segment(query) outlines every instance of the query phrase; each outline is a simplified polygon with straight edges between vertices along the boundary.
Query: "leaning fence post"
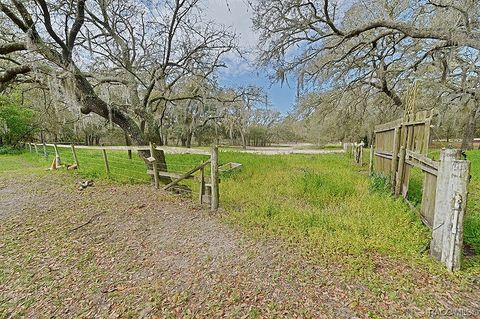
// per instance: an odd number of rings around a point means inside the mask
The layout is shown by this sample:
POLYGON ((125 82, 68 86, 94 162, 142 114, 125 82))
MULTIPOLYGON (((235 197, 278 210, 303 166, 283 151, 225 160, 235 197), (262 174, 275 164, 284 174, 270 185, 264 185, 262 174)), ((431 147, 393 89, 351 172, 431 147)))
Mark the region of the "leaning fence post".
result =
POLYGON ((72 153, 74 160, 77 170, 79 169, 79 163, 75 148, 74 144, 71 144, 72 153))
POLYGON ((154 178, 155 188, 159 189, 159 179, 158 170, 157 161, 154 155, 155 155, 155 146, 151 141, 150 144, 150 156, 148 160, 149 160, 152 165, 153 172, 154 174, 154 178))
POLYGON ((215 146, 212 148, 211 155, 211 209, 213 210, 218 209, 219 205, 219 189, 218 168, 218 148, 219 147, 215 146))
POLYGON ((105 165, 105 167, 107 175, 110 175, 110 171, 108 159, 107 154, 105 149, 102 149, 103 157, 105 165))
POLYGON ((396 178, 396 174, 398 169, 399 159, 398 159, 400 143, 401 133, 400 127, 396 127, 394 130, 394 134, 393 149, 391 165, 390 170, 390 177, 393 188, 395 187, 396 178))
POLYGON ((60 167, 61 163, 60 154, 59 156, 58 148, 56 143, 54 143, 55 159, 55 163, 56 167, 60 167))
POLYGON ((359 165, 362 166, 363 166, 363 145, 364 147, 363 141, 361 144, 360 142, 359 151, 359 165))
POLYGON ((34 146, 35 150, 37 156, 38 154, 38 148, 36 143, 34 143, 34 146))
POLYGON ((374 164, 374 147, 372 143, 370 146, 369 163, 369 175, 371 176, 373 174, 374 164))
POLYGON ((44 143, 43 141, 43 147, 44 157, 47 158, 48 156, 46 145, 45 141, 44 143))
POLYGON ((470 165, 470 161, 459 160, 461 151, 453 149, 443 149, 441 152, 441 160, 438 171, 434 218, 433 225, 431 248, 431 255, 445 264, 450 271, 452 271, 460 268, 463 243, 463 219, 466 209, 467 195, 467 191, 469 179, 470 165))
POLYGON ((404 146, 401 146, 399 154, 399 158, 398 169, 396 176, 395 185, 395 196, 398 196, 401 192, 401 187, 402 189, 404 171, 405 165, 405 161, 406 151, 404 146))
POLYGON ((203 166, 200 171, 200 185, 199 198, 200 204, 203 204, 203 199, 205 191, 205 169, 203 166))

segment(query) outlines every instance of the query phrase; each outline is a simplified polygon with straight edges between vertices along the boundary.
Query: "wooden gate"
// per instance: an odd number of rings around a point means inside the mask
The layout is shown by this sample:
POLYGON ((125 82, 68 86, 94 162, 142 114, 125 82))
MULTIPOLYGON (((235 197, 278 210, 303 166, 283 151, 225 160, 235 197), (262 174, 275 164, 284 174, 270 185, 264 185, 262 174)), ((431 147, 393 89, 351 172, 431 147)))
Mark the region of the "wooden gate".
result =
POLYGON ((427 157, 430 137, 430 130, 433 112, 423 111, 415 114, 408 115, 401 119, 380 125, 375 127, 374 171, 389 177, 392 185, 392 190, 396 196, 400 195, 407 199, 411 171, 412 167, 417 167, 424 173, 424 177, 421 209, 420 209, 422 221, 432 229, 431 255, 445 263, 450 270, 459 268, 462 250, 463 234, 463 217, 466 205, 470 163, 466 161, 460 160, 461 151, 446 148, 441 151, 440 161, 435 161, 427 157))
POLYGON ((424 195, 422 198, 422 218, 427 225, 431 227, 433 224, 433 212, 434 208, 431 204, 435 197, 436 177, 439 163, 432 160, 427 157, 430 137, 430 128, 433 114, 431 112, 423 111, 415 114, 409 115, 395 121, 383 124, 375 127, 375 171, 380 172, 387 176, 389 176, 392 184, 392 189, 397 196, 401 194, 406 199, 409 185, 411 167, 418 167, 425 173, 424 190, 424 195))

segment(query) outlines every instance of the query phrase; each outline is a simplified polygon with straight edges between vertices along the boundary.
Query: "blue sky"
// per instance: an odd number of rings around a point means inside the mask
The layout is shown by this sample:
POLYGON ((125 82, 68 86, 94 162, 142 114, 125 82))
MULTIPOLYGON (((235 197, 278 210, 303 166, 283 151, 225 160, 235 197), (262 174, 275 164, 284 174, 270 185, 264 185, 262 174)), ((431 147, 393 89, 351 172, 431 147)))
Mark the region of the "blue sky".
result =
POLYGON ((208 18, 220 24, 231 27, 239 36, 239 44, 242 50, 247 53, 244 58, 234 55, 227 56, 227 69, 222 70, 219 75, 218 80, 222 86, 228 86, 239 87, 251 85, 262 87, 267 94, 269 103, 273 108, 285 113, 291 110, 296 98, 296 84, 290 80, 290 87, 286 84, 272 83, 268 77, 269 73, 273 73, 273 70, 264 69, 260 69, 253 64, 255 57, 253 52, 257 41, 257 36, 252 29, 252 10, 249 6, 247 0, 205 0, 205 12, 208 18))
POLYGON ((267 72, 262 70, 257 72, 253 71, 247 71, 237 75, 220 74, 219 81, 222 86, 231 87, 235 87, 252 85, 264 88, 267 95, 269 104, 272 108, 280 111, 285 114, 291 110, 296 98, 296 89, 291 86, 290 88, 285 82, 283 85, 277 82, 272 84, 270 80, 266 76, 267 72))

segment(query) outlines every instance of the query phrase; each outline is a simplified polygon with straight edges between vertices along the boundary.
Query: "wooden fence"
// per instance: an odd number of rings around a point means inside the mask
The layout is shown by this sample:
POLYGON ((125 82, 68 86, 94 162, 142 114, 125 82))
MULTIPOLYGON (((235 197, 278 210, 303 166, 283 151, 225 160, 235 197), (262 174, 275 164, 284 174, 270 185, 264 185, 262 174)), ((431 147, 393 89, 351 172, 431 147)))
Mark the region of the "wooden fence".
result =
POLYGON ((213 147, 210 151, 199 149, 189 149, 174 147, 161 147, 151 144, 148 146, 88 146, 59 144, 35 143, 26 143, 30 152, 47 157, 49 147, 54 149, 54 157, 51 168, 55 169, 62 166, 61 162, 59 149, 68 149, 71 153, 74 163, 70 167, 78 170, 82 170, 82 164, 79 159, 77 152, 78 149, 82 149, 102 152, 103 164, 105 171, 108 177, 112 172, 110 155, 120 152, 127 152, 129 160, 132 160, 132 152, 137 152, 144 159, 145 169, 145 174, 150 175, 156 188, 160 188, 160 182, 164 182, 163 189, 168 190, 177 187, 180 182, 187 179, 198 179, 200 184, 199 197, 201 203, 209 203, 212 210, 219 208, 219 170, 218 147, 213 147), (211 158, 182 172, 171 172, 161 163, 165 162, 160 157, 164 155, 160 151, 169 154, 189 154, 206 155, 211 158), (206 176, 205 171, 207 166, 210 166, 210 177, 206 176), (199 176, 193 175, 199 171, 199 176))
POLYGON ((372 153, 374 157, 371 161, 372 170, 388 177, 392 185, 392 191, 397 196, 402 196, 407 200, 411 169, 415 167, 420 169, 424 174, 422 197, 420 212, 423 222, 432 229, 431 255, 444 263, 451 270, 460 268, 463 237, 463 217, 465 213, 470 164, 467 160, 460 160, 461 152, 453 149, 441 149, 440 161, 436 161, 427 157, 430 138, 430 130, 433 113, 424 111, 406 116, 401 119, 380 125, 375 127, 375 148, 372 153))

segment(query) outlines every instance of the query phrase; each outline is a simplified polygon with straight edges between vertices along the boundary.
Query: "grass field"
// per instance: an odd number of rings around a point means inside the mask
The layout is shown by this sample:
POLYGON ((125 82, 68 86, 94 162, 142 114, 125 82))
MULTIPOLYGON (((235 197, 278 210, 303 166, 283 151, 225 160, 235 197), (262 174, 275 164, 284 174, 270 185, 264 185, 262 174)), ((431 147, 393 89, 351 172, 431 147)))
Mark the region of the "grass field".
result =
MULTIPOLYGON (((220 152, 220 163, 237 162, 243 164, 242 170, 223 177, 220 186, 221 205, 226 209, 225 220, 232 225, 238 225, 254 236, 263 236, 280 238, 301 250, 306 256, 318 262, 337 266, 346 275, 372 283, 380 280, 376 273, 379 258, 386 258, 392 261, 396 260, 413 267, 422 267, 445 275, 443 267, 428 256, 428 247, 431 232, 423 226, 418 216, 401 200, 393 198, 382 186, 378 179, 372 182, 364 169, 353 165, 351 159, 342 154, 320 155, 284 155, 268 156, 228 152, 220 152)), ((467 258, 462 273, 477 276, 480 271, 480 175, 480 151, 468 153, 472 163, 472 180, 465 227, 465 243, 477 253, 467 258)), ((126 152, 108 151, 111 171, 110 177, 114 182, 149 183, 142 160, 135 156, 130 162, 126 152)), ((76 174, 86 178, 107 179, 101 151, 89 151, 78 149, 80 169, 76 174)), ((49 149, 49 159, 27 152, 19 156, 0 156, 0 171, 16 170, 15 160, 20 158, 34 167, 48 167, 52 159, 53 150, 49 149)), ((184 172, 209 157, 198 155, 174 155, 167 155, 167 164, 171 171, 184 172)), ((414 174, 411 190, 412 198, 419 202, 421 194, 421 175, 414 174)), ((63 163, 74 163, 69 149, 59 149, 63 163)), ((190 181, 195 201, 198 185, 190 181)), ((389 289, 396 290, 402 283, 391 285, 389 289)))

